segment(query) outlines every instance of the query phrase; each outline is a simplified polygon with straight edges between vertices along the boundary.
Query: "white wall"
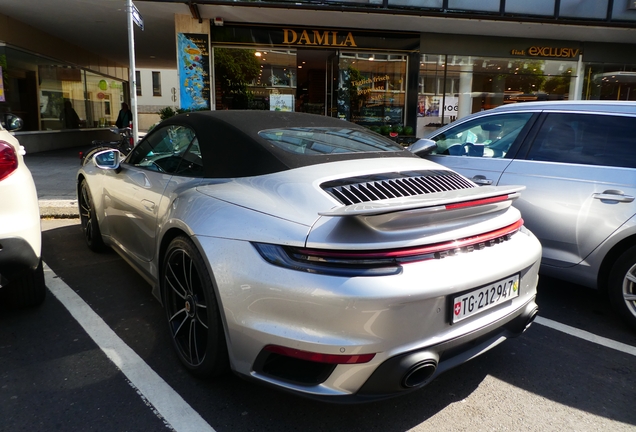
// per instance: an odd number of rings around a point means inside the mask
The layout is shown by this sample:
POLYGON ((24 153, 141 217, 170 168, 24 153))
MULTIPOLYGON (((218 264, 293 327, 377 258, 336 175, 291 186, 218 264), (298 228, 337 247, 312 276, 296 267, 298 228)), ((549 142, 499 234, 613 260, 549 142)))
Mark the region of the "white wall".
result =
POLYGON ((136 84, 141 85, 142 96, 137 96, 137 107, 139 120, 138 129, 144 131, 160 120, 158 112, 165 107, 170 107, 176 110, 180 106, 179 99, 179 89, 178 74, 176 69, 138 69, 140 73, 140 82, 136 84), (161 96, 153 96, 152 79, 152 72, 159 72, 161 80, 161 96), (174 96, 171 90, 174 89, 174 96))

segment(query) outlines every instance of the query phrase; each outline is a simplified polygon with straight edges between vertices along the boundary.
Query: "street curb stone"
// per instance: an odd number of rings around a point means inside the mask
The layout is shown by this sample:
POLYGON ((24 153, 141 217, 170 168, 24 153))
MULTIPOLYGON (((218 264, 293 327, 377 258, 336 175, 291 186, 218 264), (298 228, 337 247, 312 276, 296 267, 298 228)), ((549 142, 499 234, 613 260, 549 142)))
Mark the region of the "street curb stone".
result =
POLYGON ((77 200, 50 200, 39 200, 40 218, 79 218, 79 213, 77 200))

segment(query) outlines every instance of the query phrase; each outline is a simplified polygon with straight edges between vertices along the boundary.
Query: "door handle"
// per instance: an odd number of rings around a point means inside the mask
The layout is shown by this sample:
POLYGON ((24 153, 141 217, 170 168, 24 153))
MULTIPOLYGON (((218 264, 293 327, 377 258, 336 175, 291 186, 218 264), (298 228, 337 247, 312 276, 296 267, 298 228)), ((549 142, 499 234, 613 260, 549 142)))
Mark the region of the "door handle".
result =
POLYGON ((633 202, 635 198, 632 196, 624 194, 622 191, 616 190, 607 190, 601 193, 597 193, 593 194, 593 198, 598 199, 602 201, 610 201, 628 203, 633 202))
POLYGON ((155 207, 155 203, 151 201, 143 199, 142 202, 143 205, 146 209, 147 210, 151 212, 154 212, 155 207))
POLYGON ((492 180, 488 179, 483 175, 475 175, 471 180, 475 183, 479 185, 490 185, 494 182, 492 180))

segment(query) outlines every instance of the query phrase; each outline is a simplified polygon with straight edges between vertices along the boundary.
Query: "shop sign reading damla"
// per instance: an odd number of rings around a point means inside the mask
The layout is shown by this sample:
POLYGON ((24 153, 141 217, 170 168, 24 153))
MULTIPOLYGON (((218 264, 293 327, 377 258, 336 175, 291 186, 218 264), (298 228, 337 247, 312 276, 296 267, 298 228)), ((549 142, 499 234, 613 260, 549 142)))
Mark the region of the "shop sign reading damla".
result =
POLYGON ((355 40, 351 32, 349 32, 345 35, 341 34, 337 31, 321 30, 307 30, 297 31, 290 29, 283 29, 284 37, 283 43, 291 45, 304 45, 323 46, 346 47, 357 47, 355 40))

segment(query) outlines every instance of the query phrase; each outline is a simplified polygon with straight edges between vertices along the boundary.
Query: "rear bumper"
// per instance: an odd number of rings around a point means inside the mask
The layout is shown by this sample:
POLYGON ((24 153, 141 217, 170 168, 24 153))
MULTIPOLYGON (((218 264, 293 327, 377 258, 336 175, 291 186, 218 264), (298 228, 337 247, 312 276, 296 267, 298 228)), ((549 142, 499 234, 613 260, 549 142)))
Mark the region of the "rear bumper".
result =
POLYGON ((343 402, 379 399, 401 394, 423 386, 437 375, 482 353, 508 338, 521 334, 536 313, 536 290, 541 249, 536 237, 523 230, 509 240, 494 247, 446 258, 412 263, 403 266, 400 274, 384 276, 348 278, 306 273, 274 266, 264 260, 252 245, 246 242, 214 238, 199 238, 210 264, 222 310, 232 368, 239 374, 311 398, 343 402), (451 325, 451 300, 454 296, 508 277, 519 273, 519 296, 451 325), (336 364, 295 358, 265 349, 270 345, 308 352, 332 355, 375 354, 370 361, 353 364, 336 364), (422 370, 410 370, 420 362, 432 362, 433 368, 424 363, 422 370), (413 373, 407 386, 403 385, 405 375, 413 373), (225 254, 213 253, 225 249, 225 254))
MULTIPOLYGON (((441 374, 474 358, 493 348, 507 339, 519 336, 531 325, 538 313, 538 307, 533 298, 525 307, 506 317, 478 330, 438 344, 403 353, 387 359, 379 365, 357 392, 353 394, 329 395, 292 391, 292 393, 318 401, 340 404, 362 403, 386 399, 403 395, 424 387, 441 374)), ((280 389, 281 385, 274 385, 280 389)), ((262 379, 257 380, 263 384, 262 379)))
POLYGON ((30 172, 26 166, 22 163, 17 170, 0 182, 0 275, 10 274, 28 267, 37 268, 41 252, 41 225, 37 192, 30 172))
POLYGON ((531 325, 538 313, 538 308, 534 299, 517 313, 469 334, 432 346, 406 353, 390 358, 380 365, 356 394, 352 396, 353 401, 376 400, 400 395, 423 387, 440 374, 473 358, 494 347, 506 339, 519 336, 531 325), (419 373, 421 364, 427 366, 427 371, 420 373, 420 378, 413 377, 413 373, 419 373), (404 382, 407 377, 411 378, 409 382, 404 382))
POLYGON ((37 269, 40 259, 39 255, 34 251, 29 242, 22 238, 6 238, 0 240, 0 286, 6 285, 7 281, 11 281, 15 275, 26 269, 37 269))

